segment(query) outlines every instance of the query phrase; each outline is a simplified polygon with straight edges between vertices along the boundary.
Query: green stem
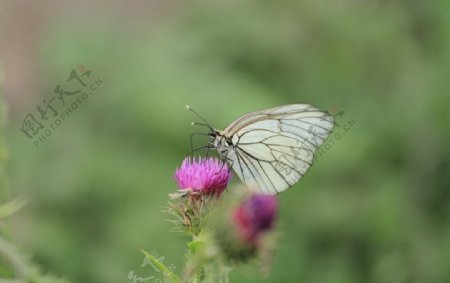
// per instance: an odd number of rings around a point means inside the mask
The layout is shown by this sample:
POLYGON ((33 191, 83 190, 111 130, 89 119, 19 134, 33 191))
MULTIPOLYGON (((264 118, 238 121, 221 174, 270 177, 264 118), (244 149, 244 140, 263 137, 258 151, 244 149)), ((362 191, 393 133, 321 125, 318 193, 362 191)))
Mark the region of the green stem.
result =
POLYGON ((30 275, 30 273, 27 266, 25 262, 13 246, 8 242, 0 236, 0 255, 3 255, 5 259, 6 258, 13 268, 15 272, 19 278, 25 280, 23 281, 16 279, 17 282, 24 282, 30 275))
POLYGON ((232 269, 225 265, 220 258, 219 254, 215 252, 211 252, 211 246, 206 251, 206 242, 208 242, 208 235, 202 232, 201 234, 193 236, 193 240, 188 245, 188 261, 186 265, 182 282, 197 283, 229 283, 229 273, 232 269))

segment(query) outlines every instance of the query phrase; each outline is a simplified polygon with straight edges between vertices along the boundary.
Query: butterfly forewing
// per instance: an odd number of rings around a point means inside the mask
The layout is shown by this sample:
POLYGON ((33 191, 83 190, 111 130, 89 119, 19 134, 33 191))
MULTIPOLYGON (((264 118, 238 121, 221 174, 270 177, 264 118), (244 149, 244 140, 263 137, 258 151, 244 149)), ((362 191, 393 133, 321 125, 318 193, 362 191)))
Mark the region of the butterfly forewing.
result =
POLYGON ((304 104, 293 104, 268 109, 250 113, 238 118, 223 131, 223 135, 231 138, 233 143, 233 150, 229 151, 227 157, 230 161, 235 172, 246 185, 266 194, 274 194, 285 190, 300 180, 312 163, 316 149, 326 140, 334 125, 334 117, 310 105, 304 104))
POLYGON ((228 126, 224 131, 232 135, 238 130, 246 126, 258 121, 265 120, 269 120, 273 118, 282 117, 283 115, 287 115, 295 113, 308 111, 308 107, 315 110, 319 110, 307 104, 293 104, 291 105, 280 106, 268 109, 252 112, 244 115, 237 119, 228 126))

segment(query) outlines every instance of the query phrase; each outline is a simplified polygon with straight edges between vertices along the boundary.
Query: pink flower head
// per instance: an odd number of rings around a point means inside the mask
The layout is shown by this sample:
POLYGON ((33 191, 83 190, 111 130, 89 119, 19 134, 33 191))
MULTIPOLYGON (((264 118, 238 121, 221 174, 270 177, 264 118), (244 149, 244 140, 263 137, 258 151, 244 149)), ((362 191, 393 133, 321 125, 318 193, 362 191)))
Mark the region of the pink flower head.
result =
POLYGON ((263 233, 270 230, 274 225, 277 214, 277 200, 275 196, 263 195, 252 195, 252 196, 239 205, 235 210, 233 216, 233 220, 238 232, 238 236, 243 241, 251 244, 256 245, 259 238, 263 233))
POLYGON ((188 157, 183 160, 181 167, 177 168, 174 177, 181 191, 189 189, 202 194, 215 194, 220 195, 226 187, 232 176, 232 175, 226 163, 216 158, 203 158, 201 157, 195 158, 188 157))

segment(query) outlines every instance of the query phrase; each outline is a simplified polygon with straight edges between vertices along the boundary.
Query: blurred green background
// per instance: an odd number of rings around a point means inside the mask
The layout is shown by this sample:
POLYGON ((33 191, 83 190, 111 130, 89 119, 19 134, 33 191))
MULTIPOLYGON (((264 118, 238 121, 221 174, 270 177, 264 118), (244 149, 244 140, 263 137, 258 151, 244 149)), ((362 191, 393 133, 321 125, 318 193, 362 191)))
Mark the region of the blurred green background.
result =
MULTIPOLYGON (((176 186, 172 178, 174 171, 190 148, 189 134, 203 129, 190 126, 195 117, 183 107, 188 103, 219 129, 246 112, 288 103, 310 103, 322 109, 340 113, 336 130, 342 137, 332 143, 300 183, 280 195, 280 228, 283 232, 270 276, 261 278, 255 264, 232 272, 231 282, 383 282, 450 282, 450 94, 450 1, 229 1, 153 2, 86 1, 68 2, 48 1, 28 7, 9 1, 2 10, 10 24, 4 43, 2 85, 8 112, 6 138, 8 150, 8 190, 2 192, 3 200, 24 194, 29 204, 9 220, 14 240, 43 269, 78 283, 127 282, 129 272, 134 271, 144 277, 152 273, 140 267, 143 259, 140 249, 155 250, 180 271, 184 260, 185 238, 172 233, 162 210, 176 186), (56 84, 67 85, 70 71, 82 64, 104 83, 38 147, 19 130, 27 113, 37 113, 36 106, 53 97, 56 84)), ((206 141, 198 137, 196 144, 201 145, 206 141)))

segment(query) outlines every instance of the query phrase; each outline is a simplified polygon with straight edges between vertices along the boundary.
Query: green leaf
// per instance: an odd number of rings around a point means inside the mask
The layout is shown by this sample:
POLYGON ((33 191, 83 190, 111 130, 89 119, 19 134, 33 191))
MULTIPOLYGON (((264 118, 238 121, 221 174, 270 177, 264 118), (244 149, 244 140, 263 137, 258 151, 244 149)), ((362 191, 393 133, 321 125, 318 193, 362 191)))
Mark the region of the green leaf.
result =
POLYGON ((154 265, 156 267, 161 270, 168 279, 173 283, 180 283, 180 280, 177 275, 176 275, 165 265, 156 258, 144 250, 141 250, 141 251, 154 265))
POLYGON ((13 214, 19 210, 26 205, 26 200, 24 199, 25 198, 21 196, 5 204, 1 205, 0 206, 0 218, 4 218, 9 216, 13 214))

